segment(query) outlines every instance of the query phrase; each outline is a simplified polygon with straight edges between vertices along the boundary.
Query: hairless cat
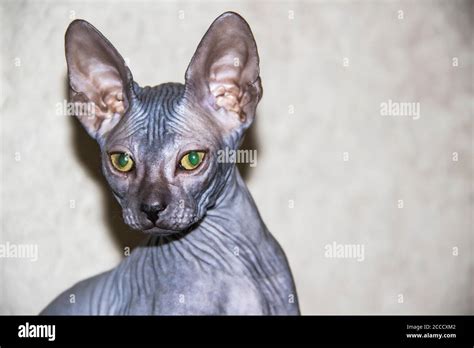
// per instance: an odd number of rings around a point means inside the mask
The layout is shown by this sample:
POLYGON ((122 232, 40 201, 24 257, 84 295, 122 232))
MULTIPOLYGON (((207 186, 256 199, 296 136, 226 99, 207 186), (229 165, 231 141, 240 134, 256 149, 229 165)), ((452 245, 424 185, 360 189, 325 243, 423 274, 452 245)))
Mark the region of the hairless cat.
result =
POLYGON ((262 95, 257 47, 248 24, 240 15, 227 11, 214 21, 201 41, 186 71, 184 84, 166 83, 153 87, 139 87, 122 57, 106 38, 85 20, 74 20, 66 31, 65 44, 71 102, 77 105, 92 105, 88 112, 75 114, 85 129, 99 143, 102 159, 102 170, 115 197, 121 205, 126 225, 149 234, 147 241, 139 246, 114 269, 82 281, 60 295, 40 313, 48 315, 94 315, 229 314, 298 315, 299 307, 292 275, 284 253, 263 222, 252 198, 234 163, 217 161, 217 153, 225 149, 237 150, 245 132, 254 120, 257 105, 262 95))

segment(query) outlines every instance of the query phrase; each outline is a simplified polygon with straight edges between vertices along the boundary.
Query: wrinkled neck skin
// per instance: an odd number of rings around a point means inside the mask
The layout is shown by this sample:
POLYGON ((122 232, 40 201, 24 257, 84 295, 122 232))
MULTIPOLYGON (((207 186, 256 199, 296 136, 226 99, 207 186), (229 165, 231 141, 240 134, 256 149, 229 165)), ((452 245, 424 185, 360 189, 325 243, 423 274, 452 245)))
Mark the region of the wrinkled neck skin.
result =
POLYGON ((234 166, 227 182, 213 207, 208 209, 206 216, 195 226, 191 230, 177 236, 151 236, 146 243, 138 248, 142 249, 146 248, 147 253, 152 253, 160 272, 174 271, 174 265, 179 265, 184 261, 192 266, 196 266, 205 271, 247 275, 259 278, 265 278, 285 270, 278 267, 279 263, 275 259, 285 258, 279 246, 268 231, 261 218, 257 208, 238 170, 234 166))

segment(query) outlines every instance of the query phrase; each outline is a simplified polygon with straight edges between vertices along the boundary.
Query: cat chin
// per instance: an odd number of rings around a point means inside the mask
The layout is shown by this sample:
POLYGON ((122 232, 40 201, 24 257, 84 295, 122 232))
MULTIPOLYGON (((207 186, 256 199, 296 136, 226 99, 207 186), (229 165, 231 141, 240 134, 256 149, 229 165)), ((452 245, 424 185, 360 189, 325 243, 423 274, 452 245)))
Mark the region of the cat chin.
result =
POLYGON ((163 236, 175 235, 183 232, 187 230, 186 229, 180 230, 176 230, 160 228, 161 227, 152 227, 152 228, 140 230, 146 234, 156 235, 163 236))

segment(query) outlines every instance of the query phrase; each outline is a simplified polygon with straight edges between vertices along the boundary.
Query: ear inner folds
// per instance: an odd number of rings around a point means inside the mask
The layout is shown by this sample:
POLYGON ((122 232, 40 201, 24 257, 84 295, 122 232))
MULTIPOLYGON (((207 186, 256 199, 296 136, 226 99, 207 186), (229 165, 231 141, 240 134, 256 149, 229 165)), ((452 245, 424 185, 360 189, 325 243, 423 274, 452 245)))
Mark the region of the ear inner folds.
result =
POLYGON ((221 107, 230 112, 236 113, 241 121, 245 121, 245 115, 242 110, 240 103, 239 88, 236 86, 232 86, 229 88, 224 87, 223 85, 220 85, 211 91, 215 98, 217 107, 221 107))

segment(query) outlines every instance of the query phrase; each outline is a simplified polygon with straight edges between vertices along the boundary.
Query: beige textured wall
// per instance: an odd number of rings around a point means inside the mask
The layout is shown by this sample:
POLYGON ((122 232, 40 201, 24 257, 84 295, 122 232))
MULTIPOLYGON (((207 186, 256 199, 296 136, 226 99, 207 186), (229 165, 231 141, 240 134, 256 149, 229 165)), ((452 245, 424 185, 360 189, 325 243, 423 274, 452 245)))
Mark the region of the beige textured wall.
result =
POLYGON ((184 72, 198 42, 213 19, 226 10, 238 11, 248 20, 255 35, 260 53, 264 96, 258 110, 258 119, 245 145, 258 149, 258 167, 245 170, 246 180, 267 225, 285 249, 294 273, 303 314, 419 313, 474 313, 473 296, 472 162, 473 110, 473 1, 431 1, 409 2, 387 1, 290 2, 282 1, 203 2, 169 1, 79 1, 71 2, 1 1, 1 243, 38 244, 39 260, 0 258, 0 314, 37 314, 54 296, 77 281, 113 267, 120 261, 123 246, 135 244, 140 236, 127 230, 99 171, 97 147, 73 119, 56 115, 56 104, 65 98, 65 63, 62 40, 71 15, 88 20, 104 33, 128 60, 135 78, 141 85, 183 80, 184 72), (379 104, 388 100, 420 103, 420 117, 382 116, 379 104), (364 245, 364 260, 325 258, 325 246, 332 243, 364 245), (458 161, 453 161, 453 152, 458 152, 458 161), (70 208, 70 200, 75 200, 75 208, 70 208))

